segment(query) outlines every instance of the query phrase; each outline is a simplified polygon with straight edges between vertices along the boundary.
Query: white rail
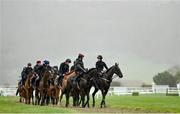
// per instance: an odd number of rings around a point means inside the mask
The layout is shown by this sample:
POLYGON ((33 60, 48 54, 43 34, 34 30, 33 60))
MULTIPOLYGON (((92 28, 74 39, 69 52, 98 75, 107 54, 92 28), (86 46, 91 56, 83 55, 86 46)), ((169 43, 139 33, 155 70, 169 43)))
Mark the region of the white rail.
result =
MULTIPOLYGON (((160 93, 164 94, 171 93, 179 93, 179 97, 180 95, 180 88, 172 87, 162 86, 158 86, 160 87, 110 87, 109 91, 107 95, 130 95, 134 92, 139 92, 139 94, 153 94, 160 93)), ((15 96, 17 88, 15 87, 0 87, 0 95, 3 96, 15 96)), ((96 93, 96 97, 100 97, 101 95, 101 91, 99 91, 96 93)), ((94 88, 92 88, 90 92, 91 95, 94 91, 94 88)))

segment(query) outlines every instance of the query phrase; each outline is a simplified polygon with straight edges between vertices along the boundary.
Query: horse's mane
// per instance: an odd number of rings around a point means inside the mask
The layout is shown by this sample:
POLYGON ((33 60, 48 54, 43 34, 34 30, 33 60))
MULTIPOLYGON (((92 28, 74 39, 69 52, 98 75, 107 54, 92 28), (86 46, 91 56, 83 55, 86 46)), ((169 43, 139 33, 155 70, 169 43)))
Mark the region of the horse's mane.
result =
POLYGON ((65 75, 69 75, 75 71, 73 70, 71 70, 71 71, 65 74, 65 75))
POLYGON ((106 73, 110 71, 108 70, 110 70, 115 66, 111 66, 106 72, 106 73))
POLYGON ((92 68, 90 69, 85 73, 88 73, 97 68, 92 68))

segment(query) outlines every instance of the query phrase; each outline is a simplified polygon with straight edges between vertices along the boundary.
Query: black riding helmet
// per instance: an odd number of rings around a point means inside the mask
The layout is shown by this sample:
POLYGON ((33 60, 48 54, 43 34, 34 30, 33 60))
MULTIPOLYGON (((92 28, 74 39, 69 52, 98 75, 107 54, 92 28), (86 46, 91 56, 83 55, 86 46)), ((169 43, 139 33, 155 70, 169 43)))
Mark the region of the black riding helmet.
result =
POLYGON ((85 56, 83 54, 79 53, 78 58, 83 58, 85 56))
POLYGON ((101 59, 102 60, 103 59, 102 55, 98 55, 97 59, 101 59))
POLYGON ((66 59, 67 64, 68 63, 71 63, 71 60, 70 59, 66 59))
POLYGON ((31 66, 31 63, 28 63, 27 66, 31 66))

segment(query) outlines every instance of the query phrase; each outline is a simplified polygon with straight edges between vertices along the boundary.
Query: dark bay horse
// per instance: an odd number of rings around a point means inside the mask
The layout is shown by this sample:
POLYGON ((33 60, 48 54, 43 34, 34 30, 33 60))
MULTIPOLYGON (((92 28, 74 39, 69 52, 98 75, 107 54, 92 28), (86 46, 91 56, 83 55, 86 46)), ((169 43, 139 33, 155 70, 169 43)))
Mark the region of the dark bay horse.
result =
POLYGON ((72 77, 67 80, 66 93, 65 92, 66 96, 66 108, 69 104, 69 100, 70 94, 71 91, 71 95, 72 94, 74 98, 73 101, 73 105, 76 105, 76 107, 78 102, 79 104, 79 100, 78 98, 80 94, 82 104, 82 108, 86 107, 85 106, 85 96, 87 96, 87 100, 89 103, 89 89, 87 89, 91 86, 90 82, 91 78, 97 75, 98 75, 97 69, 95 68, 90 69, 88 72, 87 72, 81 75, 80 77, 80 81, 78 82, 79 88, 76 86, 77 85, 73 83, 74 79, 71 79, 74 77, 72 77))
POLYGON ((39 89, 38 87, 40 94, 40 99, 41 105, 45 105, 45 102, 48 103, 47 94, 49 86, 49 79, 52 77, 51 72, 50 70, 46 69, 43 74, 42 78, 39 83, 39 89))
POLYGON ((105 108, 106 107, 105 98, 108 91, 110 87, 110 85, 112 81, 113 74, 115 74, 121 78, 123 77, 123 75, 120 69, 118 64, 116 62, 115 65, 111 67, 104 73, 103 73, 102 77, 98 78, 95 78, 96 82, 97 82, 97 86, 93 86, 95 87, 95 89, 92 95, 93 99, 93 107, 95 107, 95 97, 94 99, 96 92, 97 94, 98 90, 101 90, 102 96, 101 107, 102 109, 103 104, 105 108))
MULTIPOLYGON (((51 101, 53 105, 56 104, 57 105, 58 104, 60 92, 61 86, 56 83, 57 81, 57 76, 58 74, 54 72, 52 72, 52 76, 54 76, 50 78, 50 88, 49 86, 48 91, 47 96, 49 101, 51 98, 51 101)), ((47 105, 49 102, 48 100, 48 102, 47 105)))

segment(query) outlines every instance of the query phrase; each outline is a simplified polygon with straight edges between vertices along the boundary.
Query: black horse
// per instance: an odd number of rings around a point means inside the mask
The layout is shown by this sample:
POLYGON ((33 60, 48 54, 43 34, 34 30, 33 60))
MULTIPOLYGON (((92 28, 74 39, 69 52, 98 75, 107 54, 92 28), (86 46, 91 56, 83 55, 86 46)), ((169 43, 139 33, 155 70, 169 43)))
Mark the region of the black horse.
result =
POLYGON ((74 81, 73 77, 68 79, 67 83, 66 92, 66 108, 69 104, 69 101, 70 91, 71 93, 72 94, 74 99, 73 100, 73 105, 76 105, 77 107, 77 102, 79 105, 79 95, 80 95, 83 109, 85 106, 84 101, 85 103, 85 96, 87 96, 87 100, 89 101, 89 89, 91 86, 92 85, 90 79, 91 81, 91 78, 98 75, 97 69, 95 68, 90 69, 88 72, 87 72, 81 75, 80 78, 79 82, 77 82, 79 86, 78 88, 76 85, 75 83, 74 85, 74 81))
POLYGON ((113 74, 115 74, 119 76, 120 79, 121 77, 122 79, 123 75, 120 69, 118 64, 116 62, 115 65, 111 67, 104 73, 103 73, 101 77, 97 78, 94 79, 96 83, 96 85, 94 84, 95 89, 92 95, 93 99, 93 107, 95 107, 95 97, 94 99, 96 92, 97 94, 98 90, 101 90, 102 96, 101 107, 102 109, 103 104, 105 108, 106 107, 105 98, 108 91, 110 87, 110 85, 113 79, 112 76, 113 78, 113 74))

